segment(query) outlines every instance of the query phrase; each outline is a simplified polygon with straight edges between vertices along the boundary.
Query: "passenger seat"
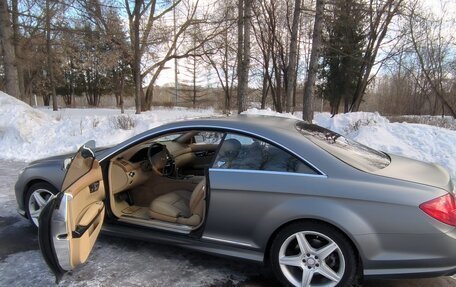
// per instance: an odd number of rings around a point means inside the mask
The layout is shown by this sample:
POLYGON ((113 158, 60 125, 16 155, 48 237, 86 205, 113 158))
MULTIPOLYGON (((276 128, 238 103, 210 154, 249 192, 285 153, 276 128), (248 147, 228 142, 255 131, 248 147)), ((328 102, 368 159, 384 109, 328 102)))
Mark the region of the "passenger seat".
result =
POLYGON ((186 190, 178 190, 167 193, 156 198, 150 205, 150 209, 149 211, 151 218, 164 221, 183 224, 193 226, 199 225, 204 217, 206 191, 205 178, 194 188, 193 192, 186 190))

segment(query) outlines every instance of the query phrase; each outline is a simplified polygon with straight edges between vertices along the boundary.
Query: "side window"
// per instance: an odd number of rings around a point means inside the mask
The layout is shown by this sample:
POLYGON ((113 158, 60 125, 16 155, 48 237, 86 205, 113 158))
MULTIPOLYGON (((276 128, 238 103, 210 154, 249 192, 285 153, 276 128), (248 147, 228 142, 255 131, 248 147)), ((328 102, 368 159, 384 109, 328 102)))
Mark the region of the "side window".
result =
POLYGON ((192 143, 195 144, 212 144, 217 145, 221 142, 223 135, 224 134, 219 132, 205 131, 201 131, 196 134, 193 137, 192 143))
POLYGON ((171 134, 167 134, 158 138, 154 139, 154 142, 166 142, 174 140, 182 135, 184 133, 173 133, 171 134))
POLYGON ((61 190, 64 191, 70 187, 74 183, 89 172, 91 170, 94 160, 93 152, 89 149, 87 149, 84 144, 80 149, 75 155, 67 169, 62 185, 61 190), (92 154, 86 154, 88 150, 92 154))
POLYGON ((294 156, 280 148, 268 143, 250 137, 234 134, 227 134, 218 154, 214 164, 214 168, 231 169, 258 170, 312 174, 317 174, 314 170, 294 156))

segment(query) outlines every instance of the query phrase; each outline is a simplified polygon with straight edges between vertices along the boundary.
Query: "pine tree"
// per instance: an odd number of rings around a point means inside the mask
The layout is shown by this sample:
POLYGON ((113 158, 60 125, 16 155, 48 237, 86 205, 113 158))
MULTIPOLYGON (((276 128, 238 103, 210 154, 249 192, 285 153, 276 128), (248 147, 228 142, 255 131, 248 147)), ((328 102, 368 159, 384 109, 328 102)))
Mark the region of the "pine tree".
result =
POLYGON ((319 87, 324 98, 330 102, 331 112, 333 115, 338 113, 342 103, 344 112, 348 112, 356 86, 362 62, 363 50, 366 36, 363 32, 365 21, 365 14, 360 0, 349 0, 345 1, 335 1, 324 26, 322 57, 322 67, 320 77, 322 81, 319 87))

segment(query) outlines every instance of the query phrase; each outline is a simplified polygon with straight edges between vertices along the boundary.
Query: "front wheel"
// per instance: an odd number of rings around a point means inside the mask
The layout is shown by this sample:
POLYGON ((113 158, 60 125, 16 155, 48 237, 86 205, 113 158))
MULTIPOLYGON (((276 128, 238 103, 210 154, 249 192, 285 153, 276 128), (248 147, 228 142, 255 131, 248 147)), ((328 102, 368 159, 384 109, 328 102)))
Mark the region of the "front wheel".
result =
POLYGON ((353 248, 344 235, 336 229, 330 226, 324 224, 313 222, 300 222, 289 225, 279 232, 275 238, 271 247, 270 253, 271 265, 274 272, 279 281, 286 286, 312 287, 316 286, 320 287, 349 286, 354 283, 357 269, 357 261, 353 248))
POLYGON ((28 190, 25 201, 25 207, 27 216, 33 225, 36 227, 39 225, 38 220, 42 210, 46 204, 50 201, 51 197, 58 192, 56 188, 50 184, 45 182, 41 182, 32 185, 28 190))

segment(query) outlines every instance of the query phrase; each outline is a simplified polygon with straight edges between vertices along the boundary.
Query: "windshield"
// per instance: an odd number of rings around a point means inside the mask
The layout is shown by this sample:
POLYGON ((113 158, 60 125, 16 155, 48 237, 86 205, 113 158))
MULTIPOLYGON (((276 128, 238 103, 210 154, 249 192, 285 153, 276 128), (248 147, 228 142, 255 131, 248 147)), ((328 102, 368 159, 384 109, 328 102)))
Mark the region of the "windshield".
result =
POLYGON ((311 141, 337 158, 354 167, 367 172, 373 172, 384 168, 390 164, 390 159, 388 155, 382 152, 378 151, 346 138, 339 134, 319 126, 302 122, 298 122, 296 125, 297 130, 305 136, 311 141))

